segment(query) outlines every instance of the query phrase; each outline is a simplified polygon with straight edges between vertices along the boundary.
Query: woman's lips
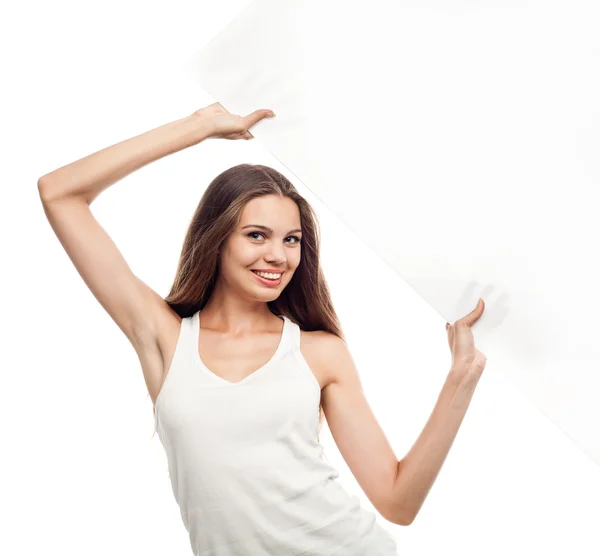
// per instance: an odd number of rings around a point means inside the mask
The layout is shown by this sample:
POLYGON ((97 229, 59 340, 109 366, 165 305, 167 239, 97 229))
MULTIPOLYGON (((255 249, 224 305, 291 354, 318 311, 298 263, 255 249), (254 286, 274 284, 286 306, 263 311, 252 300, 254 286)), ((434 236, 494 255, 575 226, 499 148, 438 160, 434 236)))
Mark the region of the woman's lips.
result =
POLYGON ((260 276, 255 272, 251 271, 254 276, 259 280, 261 284, 272 287, 277 286, 281 283, 283 273, 280 276, 277 280, 271 280, 264 278, 260 276))

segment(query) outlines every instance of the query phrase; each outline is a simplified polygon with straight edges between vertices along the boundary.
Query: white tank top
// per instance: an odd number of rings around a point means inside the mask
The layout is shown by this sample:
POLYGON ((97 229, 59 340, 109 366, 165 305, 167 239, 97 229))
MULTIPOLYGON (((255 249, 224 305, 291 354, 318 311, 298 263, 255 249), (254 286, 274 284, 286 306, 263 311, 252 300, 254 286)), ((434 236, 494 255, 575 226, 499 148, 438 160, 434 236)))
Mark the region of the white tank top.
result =
POLYGON ((155 427, 166 453, 171 484, 195 556, 326 556, 397 556, 395 539, 376 522, 375 514, 361 507, 357 497, 349 495, 336 480, 339 474, 323 457, 323 447, 317 440, 319 429, 318 415, 321 391, 319 384, 300 351, 300 327, 285 316, 282 336, 276 352, 267 363, 239 382, 230 382, 216 375, 203 364, 198 351, 200 317, 199 312, 183 319, 173 360, 155 404, 155 427))

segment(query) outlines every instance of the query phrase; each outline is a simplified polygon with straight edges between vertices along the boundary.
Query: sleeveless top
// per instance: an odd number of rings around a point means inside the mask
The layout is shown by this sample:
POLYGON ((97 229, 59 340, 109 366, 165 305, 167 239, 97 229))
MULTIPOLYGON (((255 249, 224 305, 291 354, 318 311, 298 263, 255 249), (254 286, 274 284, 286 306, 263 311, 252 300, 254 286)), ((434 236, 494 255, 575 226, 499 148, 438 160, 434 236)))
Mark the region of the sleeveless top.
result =
POLYGON ((231 382, 216 375, 205 366, 199 356, 200 310, 190 317, 183 318, 173 360, 155 404, 155 427, 166 454, 171 486, 195 556, 327 556, 397 556, 395 539, 376 522, 375 514, 361 507, 357 497, 349 495, 336 480, 339 474, 323 457, 323 446, 318 442, 321 387, 300 351, 300 327, 285 316, 282 335, 276 352, 267 363, 239 382, 231 382))

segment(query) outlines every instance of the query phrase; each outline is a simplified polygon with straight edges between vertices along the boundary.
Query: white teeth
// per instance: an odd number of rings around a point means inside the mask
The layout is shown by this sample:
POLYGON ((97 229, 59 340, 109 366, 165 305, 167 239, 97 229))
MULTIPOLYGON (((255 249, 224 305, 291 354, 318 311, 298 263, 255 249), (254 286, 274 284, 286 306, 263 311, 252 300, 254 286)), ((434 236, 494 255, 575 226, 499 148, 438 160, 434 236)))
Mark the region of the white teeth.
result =
POLYGON ((282 275, 280 274, 274 274, 270 273, 258 272, 255 271, 256 274, 262 277, 275 280, 279 278, 282 275))

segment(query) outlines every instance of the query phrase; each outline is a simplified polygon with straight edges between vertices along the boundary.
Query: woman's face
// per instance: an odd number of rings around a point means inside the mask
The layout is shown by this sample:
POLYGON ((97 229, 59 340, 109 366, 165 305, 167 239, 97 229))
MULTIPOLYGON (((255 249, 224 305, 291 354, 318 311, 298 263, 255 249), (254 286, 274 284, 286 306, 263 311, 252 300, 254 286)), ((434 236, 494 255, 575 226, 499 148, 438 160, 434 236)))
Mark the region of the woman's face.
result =
POLYGON ((295 270, 299 266, 301 255, 301 235, 300 213, 296 203, 291 198, 267 195, 251 199, 244 208, 238 225, 222 246, 220 254, 220 269, 219 278, 226 287, 242 291, 250 298, 262 301, 271 301, 277 298, 290 281, 295 270), (279 275, 278 280, 268 280, 274 276, 261 277, 256 274, 256 270, 269 270, 279 275))

